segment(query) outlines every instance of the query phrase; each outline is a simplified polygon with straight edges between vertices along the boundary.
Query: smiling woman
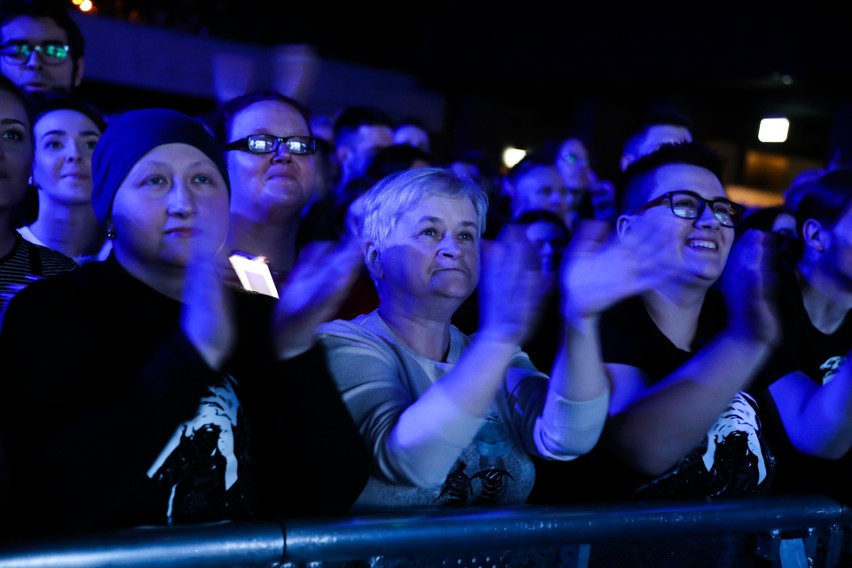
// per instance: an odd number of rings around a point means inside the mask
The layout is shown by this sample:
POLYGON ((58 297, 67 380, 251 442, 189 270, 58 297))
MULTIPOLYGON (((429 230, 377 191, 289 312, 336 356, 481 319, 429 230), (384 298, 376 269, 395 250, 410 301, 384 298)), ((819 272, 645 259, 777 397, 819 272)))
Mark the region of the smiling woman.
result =
POLYGON ((108 125, 97 109, 72 97, 57 95, 37 99, 32 112, 34 124, 34 160, 32 181, 37 191, 37 216, 34 222, 19 229, 23 237, 30 242, 57 250, 81 264, 93 260, 105 260, 112 245, 99 227, 92 208, 92 190, 91 159, 95 146, 108 125))
POLYGON ((31 171, 33 156, 31 123, 23 93, 6 77, 0 74, 0 174, 0 321, 8 299, 19 289, 37 278, 48 276, 76 267, 76 263, 59 252, 40 245, 27 242, 13 230, 12 219, 18 215, 28 188, 27 179, 31 171))

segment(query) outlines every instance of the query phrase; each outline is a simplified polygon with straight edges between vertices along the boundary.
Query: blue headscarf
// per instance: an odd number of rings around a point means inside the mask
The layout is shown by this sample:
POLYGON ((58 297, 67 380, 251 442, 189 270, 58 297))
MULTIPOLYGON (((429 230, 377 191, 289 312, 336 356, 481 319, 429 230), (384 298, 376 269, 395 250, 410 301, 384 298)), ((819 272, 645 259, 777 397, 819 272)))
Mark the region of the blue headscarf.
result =
POLYGON ((230 186, 227 169, 222 151, 212 136, 198 120, 175 110, 159 108, 128 111, 109 123, 95 148, 92 158, 93 191, 92 200, 97 220, 102 228, 107 229, 107 222, 117 190, 135 164, 146 154, 153 149, 164 144, 181 143, 193 146, 209 157, 219 170, 229 190, 230 186))

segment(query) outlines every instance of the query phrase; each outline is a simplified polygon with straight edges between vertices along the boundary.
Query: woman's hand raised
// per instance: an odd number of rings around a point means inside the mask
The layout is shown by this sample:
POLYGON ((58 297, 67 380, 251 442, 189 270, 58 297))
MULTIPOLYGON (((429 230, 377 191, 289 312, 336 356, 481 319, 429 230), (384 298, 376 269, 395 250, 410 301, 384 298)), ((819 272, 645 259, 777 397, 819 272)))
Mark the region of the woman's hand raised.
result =
POLYGON ((539 270, 539 257, 521 228, 509 225, 500 234, 495 241, 482 241, 482 268, 478 291, 479 297, 480 325, 477 335, 501 342, 520 344, 533 333, 540 317, 543 300, 552 289, 552 281, 548 274, 539 270))
POLYGON ((360 245, 355 238, 343 242, 321 241, 309 243, 302 251, 294 269, 287 280, 279 291, 280 298, 273 319, 273 335, 278 355, 282 359, 294 356, 305 351, 313 345, 315 328, 320 324, 332 318, 346 298, 363 264, 363 256, 360 245))

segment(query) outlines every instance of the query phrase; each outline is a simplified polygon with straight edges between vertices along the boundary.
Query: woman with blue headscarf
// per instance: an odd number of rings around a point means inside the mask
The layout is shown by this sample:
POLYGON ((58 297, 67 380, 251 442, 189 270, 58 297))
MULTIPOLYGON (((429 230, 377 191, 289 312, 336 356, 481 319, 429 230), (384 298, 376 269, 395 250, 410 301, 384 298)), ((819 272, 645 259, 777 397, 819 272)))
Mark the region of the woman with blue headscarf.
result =
POLYGON ((195 523, 220 520, 341 513, 351 505, 366 481, 366 455, 356 429, 329 376, 322 347, 314 344, 313 327, 336 311, 354 277, 358 250, 344 247, 322 251, 298 265, 280 300, 224 286, 218 267, 218 255, 228 229, 229 179, 219 147, 197 120, 173 110, 148 109, 127 112, 114 120, 101 138, 93 156, 93 203, 97 218, 114 247, 107 261, 90 263, 65 276, 34 282, 10 301, 0 334, 4 397, 1 422, 9 473, 2 534, 45 534, 147 524, 195 523))

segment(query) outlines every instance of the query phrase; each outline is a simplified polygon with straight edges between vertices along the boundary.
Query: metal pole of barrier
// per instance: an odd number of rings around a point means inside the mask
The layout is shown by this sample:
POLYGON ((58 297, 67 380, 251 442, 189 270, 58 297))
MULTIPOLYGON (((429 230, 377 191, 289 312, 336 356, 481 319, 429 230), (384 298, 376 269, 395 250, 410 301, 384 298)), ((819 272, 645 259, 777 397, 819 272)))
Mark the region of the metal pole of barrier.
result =
POLYGON ((294 519, 285 522, 284 528, 277 522, 256 523, 236 522, 164 527, 143 527, 100 535, 0 544, 0 568, 154 568, 186 568, 193 566, 232 568, 274 567, 282 564, 367 559, 374 556, 397 557, 461 554, 486 550, 528 549, 595 544, 618 541, 720 534, 779 534, 814 530, 837 539, 848 538, 852 517, 848 509, 835 501, 819 496, 759 497, 712 503, 699 502, 637 503, 555 507, 525 506, 496 509, 473 508, 447 511, 414 511, 324 519, 294 519))
POLYGON ((780 530, 833 527, 844 522, 844 507, 832 499, 815 496, 758 498, 716 503, 694 502, 606 504, 583 507, 522 507, 496 510, 468 509, 459 511, 367 516, 333 521, 308 522, 295 520, 286 523, 286 561, 293 562, 319 560, 342 561, 382 555, 388 557, 443 555, 481 550, 548 547, 572 544, 602 543, 606 541, 717 534, 758 533, 780 530))
POLYGON ((142 527, 97 536, 34 541, 0 548, 0 568, 96 568, 100 567, 131 568, 185 568, 201 566, 208 568, 235 568, 269 567, 279 564, 283 558, 285 541, 280 523, 235 523, 221 523, 163 527, 142 527))

